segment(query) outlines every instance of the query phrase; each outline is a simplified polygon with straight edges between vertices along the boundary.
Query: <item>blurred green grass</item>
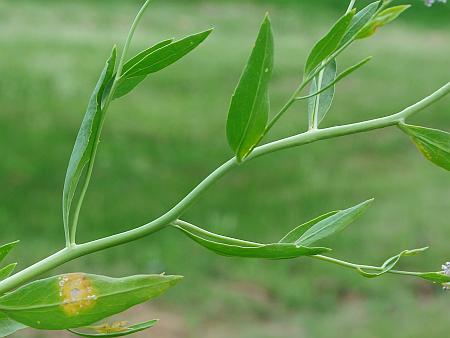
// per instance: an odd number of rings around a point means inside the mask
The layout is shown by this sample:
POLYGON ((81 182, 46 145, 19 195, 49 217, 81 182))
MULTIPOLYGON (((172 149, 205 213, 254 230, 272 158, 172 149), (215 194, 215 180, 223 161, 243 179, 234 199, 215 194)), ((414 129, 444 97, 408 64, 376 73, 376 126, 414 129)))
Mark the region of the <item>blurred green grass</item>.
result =
MULTIPOLYGON (((81 217, 80 240, 97 238, 143 224, 167 210, 231 154, 226 143, 224 127, 230 97, 253 42, 262 16, 269 9, 276 36, 276 66, 272 90, 272 108, 280 107, 296 85, 306 53, 345 7, 332 2, 268 1, 156 1, 140 27, 133 46, 135 52, 165 37, 179 37, 215 25, 215 31, 205 44, 182 61, 146 81, 138 90, 112 106, 103 136, 94 177, 81 217)), ((401 337, 444 336, 448 331, 448 301, 439 288, 412 279, 387 277, 368 281, 350 272, 307 260, 277 262, 223 258, 211 254, 169 228, 149 238, 69 263, 59 271, 83 271, 116 275, 167 271, 187 276, 183 283, 157 302, 149 315, 157 317, 162 308, 176 318, 183 328, 176 337, 371 337, 390 336, 401 337)), ((256 160, 228 176, 206 194, 183 218, 218 232, 261 241, 277 239, 295 225, 324 212, 353 205, 372 196, 377 199, 371 210, 349 230, 322 244, 334 247, 334 255, 363 263, 377 263, 403 249, 429 245, 433 248, 426 255, 403 261, 402 268, 436 270, 448 257, 448 211, 449 189, 447 173, 423 160, 405 136, 393 128, 305 146, 256 160)), ((122 42, 138 1, 6 1, 0 2, 0 155, 0 222, 3 242, 18 239, 23 241, 11 259, 19 260, 21 268, 60 248, 63 238, 60 203, 64 173, 86 102, 112 44, 122 42)), ((325 124, 330 125, 387 115, 415 102, 448 81, 449 30, 448 5, 427 10, 417 1, 415 9, 368 41, 361 41, 338 60, 342 68, 372 54, 375 60, 339 85, 336 103, 325 124)), ((272 139, 301 132, 305 127, 305 105, 298 104, 273 131, 272 139)), ((414 122, 449 130, 448 101, 441 101, 414 118, 414 122)))

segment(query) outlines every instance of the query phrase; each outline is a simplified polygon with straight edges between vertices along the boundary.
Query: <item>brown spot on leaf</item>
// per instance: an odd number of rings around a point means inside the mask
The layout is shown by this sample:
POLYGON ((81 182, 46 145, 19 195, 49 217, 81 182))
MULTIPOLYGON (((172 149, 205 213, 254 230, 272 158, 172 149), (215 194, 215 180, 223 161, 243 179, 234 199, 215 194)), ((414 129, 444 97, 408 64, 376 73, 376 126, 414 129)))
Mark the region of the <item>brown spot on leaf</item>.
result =
POLYGON ((60 293, 59 294, 61 298, 61 305, 64 312, 69 316, 76 316, 80 314, 80 312, 88 310, 94 306, 97 298, 96 294, 91 282, 85 274, 81 273, 73 273, 61 276, 58 281, 58 285, 60 293))

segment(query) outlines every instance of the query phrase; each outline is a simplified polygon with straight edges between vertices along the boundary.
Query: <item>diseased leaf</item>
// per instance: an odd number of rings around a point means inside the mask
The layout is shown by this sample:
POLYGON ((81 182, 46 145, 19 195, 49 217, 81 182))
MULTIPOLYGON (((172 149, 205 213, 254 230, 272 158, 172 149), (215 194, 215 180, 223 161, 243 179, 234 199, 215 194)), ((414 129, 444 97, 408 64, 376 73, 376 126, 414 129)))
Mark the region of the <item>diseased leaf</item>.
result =
POLYGON ((321 93, 313 97, 308 100, 308 107, 309 129, 316 129, 331 107, 335 92, 335 86, 331 85, 336 79, 337 68, 336 61, 332 60, 311 82, 310 93, 312 94, 320 91, 321 93), (329 89, 322 91, 326 86, 329 89))
POLYGON ((382 11, 366 25, 362 31, 357 34, 357 39, 361 39, 369 37, 376 33, 377 30, 382 27, 396 19, 403 12, 411 6, 409 5, 401 5, 388 8, 382 11))
POLYGON ((450 172, 450 133, 440 130, 404 124, 400 124, 399 126, 401 130, 411 137, 412 140, 415 144, 420 152, 429 160, 438 166, 450 172))
POLYGON ((352 10, 340 18, 326 35, 320 40, 316 43, 308 57, 305 67, 305 71, 304 78, 308 77, 320 64, 336 50, 345 34, 355 14, 355 10, 352 10))
POLYGON ((15 321, 9 318, 4 314, 0 312, 0 337, 6 337, 11 335, 22 329, 26 328, 26 326, 15 321))
POLYGON ((350 208, 342 210, 331 216, 327 218, 320 221, 309 228, 295 243, 299 245, 307 246, 319 240, 332 235, 342 230, 346 227, 353 222, 364 213, 370 204, 374 200, 371 199, 350 208))
POLYGON ((3 261, 3 260, 9 253, 20 241, 13 241, 15 242, 8 243, 4 245, 0 246, 0 262, 3 261))
POLYGON ((141 275, 123 278, 115 278, 79 273, 72 273, 35 281, 5 295, 0 298, 0 311, 16 321, 34 328, 53 330, 75 328, 90 325, 109 316, 122 312, 131 307, 157 297, 176 284, 183 277, 179 276, 151 275, 141 275))
POLYGON ((12 263, 0 269, 0 281, 10 276, 11 274, 14 270, 17 265, 17 263, 12 263))
POLYGON ((375 272, 371 272, 365 271, 368 269, 357 268, 358 272, 363 276, 369 278, 373 278, 378 277, 392 270, 397 264, 402 257, 407 256, 412 256, 421 253, 426 250, 428 249, 428 247, 424 247, 424 248, 415 249, 411 250, 405 250, 401 252, 401 253, 390 258, 386 260, 380 268, 383 270, 375 272))
POLYGON ((107 324, 103 324, 95 326, 90 327, 86 328, 89 329, 97 333, 90 333, 77 331, 69 329, 70 332, 83 337, 119 337, 128 335, 136 333, 150 328, 154 326, 159 320, 151 320, 149 321, 129 326, 126 322, 115 323, 111 325, 107 324))
POLYGON ((340 43, 340 47, 344 45, 350 41, 356 38, 357 35, 363 28, 372 18, 375 14, 379 6, 380 1, 377 1, 370 4, 355 14, 345 34, 340 43))
POLYGON ((105 65, 94 90, 90 98, 86 112, 76 139, 75 144, 69 162, 64 183, 63 198, 63 219, 66 236, 67 239, 70 236, 69 221, 72 202, 81 176, 85 167, 91 160, 93 153, 94 145, 98 142, 99 136, 99 128, 101 123, 103 112, 103 96, 105 89, 113 76, 117 51, 115 46, 110 56, 105 65))
POLYGON ((267 14, 261 26, 261 27, 251 55, 241 76, 232 98, 229 110, 227 124, 227 136, 229 144, 235 154, 238 161, 240 161, 248 155, 259 142, 264 134, 267 123, 270 107, 268 90, 273 68, 273 39, 270 21, 267 14))
POLYGON ((175 226, 202 246, 220 255, 235 257, 258 258, 272 259, 276 260, 293 258, 303 256, 308 256, 315 255, 330 251, 332 249, 321 247, 307 247, 290 243, 282 243, 264 244, 249 242, 238 245, 229 243, 237 241, 235 239, 224 237, 226 236, 216 236, 215 240, 209 237, 211 239, 206 239, 203 231, 201 232, 186 228, 179 224, 175 226), (219 243, 217 237, 222 237, 222 239, 219 243))

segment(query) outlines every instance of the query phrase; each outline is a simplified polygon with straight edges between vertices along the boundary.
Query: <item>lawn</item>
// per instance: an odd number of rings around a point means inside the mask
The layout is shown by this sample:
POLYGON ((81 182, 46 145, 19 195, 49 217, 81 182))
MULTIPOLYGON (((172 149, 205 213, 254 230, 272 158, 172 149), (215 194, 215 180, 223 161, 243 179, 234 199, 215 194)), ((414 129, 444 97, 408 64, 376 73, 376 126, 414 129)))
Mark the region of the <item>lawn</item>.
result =
MULTIPOLYGON (((137 51, 164 38, 179 37, 214 26, 214 32, 202 46, 180 62, 146 80, 136 91, 112 105, 105 128, 93 179, 80 219, 80 241, 93 239, 144 224, 172 207, 211 171, 231 156, 225 136, 225 123, 230 98, 249 53, 264 13, 270 11, 275 33, 276 64, 271 92, 272 110, 279 109, 297 85, 308 50, 346 8, 328 2, 317 5, 284 1, 155 1, 137 33, 132 50, 137 51)), ((354 273, 308 259, 285 261, 242 260, 216 256, 170 228, 151 237, 69 263, 56 272, 81 271, 117 276, 139 273, 168 273, 185 275, 185 280, 151 306, 129 312, 127 320, 162 318, 154 337, 176 338, 399 337, 444 337, 449 332, 448 297, 439 287, 413 279, 388 276, 373 280, 364 279, 354 273)), ((373 196, 377 199, 368 213, 343 233, 321 243, 334 249, 333 255, 360 263, 377 264, 404 249, 430 245, 431 249, 422 256, 406 259, 400 265, 406 269, 438 270, 449 257, 449 180, 447 172, 423 160, 409 140, 395 127, 317 143, 254 160, 224 178, 182 217, 212 231, 258 241, 275 241, 294 226, 327 211, 348 207, 373 196)), ((61 248, 63 237, 61 198, 65 170, 86 103, 111 46, 124 40, 129 24, 138 6, 139 1, 5 1, 0 2, 0 211, 1 243, 18 239, 22 242, 11 257, 22 268, 61 248)), ((371 54, 374 60, 338 85, 336 102, 324 125, 328 126, 382 116, 401 110, 449 81, 448 54, 450 56, 448 6, 426 10, 421 1, 413 1, 416 8, 366 42, 360 41, 337 61, 342 69, 371 54)), ((270 140, 302 132, 306 126, 306 104, 298 103, 276 126, 270 140)), ((414 123, 450 131, 449 99, 441 101, 412 119, 414 123)), ((53 337, 48 333, 28 332, 29 337, 53 337)))

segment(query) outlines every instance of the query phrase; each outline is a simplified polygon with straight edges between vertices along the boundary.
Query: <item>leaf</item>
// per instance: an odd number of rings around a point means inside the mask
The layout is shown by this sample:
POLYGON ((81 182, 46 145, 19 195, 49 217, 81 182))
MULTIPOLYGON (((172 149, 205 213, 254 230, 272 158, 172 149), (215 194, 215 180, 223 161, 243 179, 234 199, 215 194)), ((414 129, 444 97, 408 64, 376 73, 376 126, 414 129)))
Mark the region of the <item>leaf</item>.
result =
POLYGON ((342 230, 354 221, 365 212, 368 207, 373 200, 371 199, 350 208, 342 210, 331 216, 318 222, 308 229, 295 243, 295 244, 307 246, 319 240, 332 235, 342 230))
POLYGON ((87 109, 76 139, 74 147, 70 158, 64 183, 63 198, 63 218, 66 236, 68 238, 70 233, 69 224, 70 211, 75 192, 84 168, 91 160, 93 153, 94 145, 98 142, 99 136, 99 129, 102 119, 103 112, 102 101, 104 92, 108 82, 112 79, 114 70, 117 51, 115 46, 110 56, 106 63, 89 101, 87 109))
POLYGON ((368 269, 357 268, 358 272, 363 276, 369 278, 373 278, 378 277, 392 270, 397 264, 402 257, 407 256, 412 256, 423 252, 428 249, 428 247, 424 247, 424 248, 415 249, 411 250, 405 250, 401 252, 401 253, 390 258, 386 260, 380 268, 382 269, 381 271, 374 273, 369 272, 365 271, 368 269))
POLYGON ((9 318, 4 314, 0 312, 0 337, 5 337, 9 336, 22 329, 26 328, 26 326, 15 321, 9 318))
POLYGON ((14 270, 17 265, 17 263, 12 263, 0 269, 0 281, 10 276, 11 274, 14 270))
POLYGON ((309 128, 312 129, 316 129, 317 127, 324 118, 331 106, 335 92, 335 85, 329 85, 336 80, 336 74, 337 70, 336 61, 332 60, 312 81, 310 89, 310 93, 314 93, 320 91, 321 93, 309 99, 308 106, 309 128), (326 86, 329 89, 322 91, 326 86))
POLYGON ((293 243, 297 241, 304 233, 314 225, 319 222, 331 216, 336 214, 338 211, 332 211, 317 217, 297 227, 291 231, 280 240, 279 243, 293 243))
MULTIPOLYGON (((172 43, 174 39, 168 39, 158 43, 151 47, 141 52, 125 63, 123 69, 123 73, 125 73, 129 70, 139 62, 149 55, 155 51, 172 43)), ((142 76, 138 76, 126 78, 121 79, 115 91, 113 99, 119 98, 127 94, 133 89, 142 81, 147 77, 144 75, 142 76)))
POLYGON ((450 283, 450 276, 445 274, 446 273, 438 272, 426 272, 424 273, 419 273, 417 276, 426 280, 442 284, 446 283, 450 283))
POLYGON ((0 311, 16 321, 34 328, 53 330, 75 328, 89 325, 112 315, 122 312, 131 307, 157 297, 176 284, 183 277, 179 276, 151 275, 141 275, 123 278, 115 278, 79 273, 74 273, 47 278, 30 283, 12 292, 0 297, 0 311))
POLYGON ((178 225, 175 226, 199 244, 208 249, 220 255, 227 256, 236 257, 257 258, 274 259, 276 260, 294 258, 301 256, 308 256, 315 255, 330 251, 332 249, 321 247, 306 247, 292 243, 277 243, 269 244, 251 243, 238 245, 226 243, 226 240, 235 240, 222 236, 225 241, 211 240, 203 238, 203 233, 195 232, 191 229, 188 230, 182 226, 178 225))
POLYGON ((203 42, 211 33, 212 29, 191 35, 175 42, 167 43, 168 40, 164 41, 147 51, 145 51, 139 54, 134 58, 129 61, 122 76, 123 79, 139 76, 144 76, 161 70, 174 63, 190 52, 203 42))
POLYGON ((259 142, 264 134, 267 123, 270 108, 268 88, 272 74, 273 66, 273 38, 270 20, 267 14, 262 24, 256 41, 250 57, 232 97, 228 115, 227 126, 227 136, 229 144, 235 154, 238 161, 240 161, 248 155, 259 142))
POLYGON ((83 337, 117 337, 124 336, 139 332, 150 328, 154 326, 159 320, 151 320, 149 321, 129 326, 120 327, 118 328, 114 328, 114 325, 111 326, 107 324, 91 327, 88 328, 96 331, 99 333, 89 333, 81 332, 69 329, 70 332, 83 337), (111 332, 115 330, 119 331, 111 332))
POLYGON ((296 100, 302 100, 310 98, 320 94, 325 91, 329 88, 333 86, 341 80, 346 77, 365 64, 372 59, 371 55, 358 63, 346 69, 337 76, 334 81, 333 81, 329 84, 328 85, 323 87, 318 91, 317 91, 305 96, 297 97, 296 100))
POLYGON ((410 7, 410 5, 398 5, 400 6, 395 6, 384 10, 377 14, 376 17, 359 32, 356 38, 361 39, 369 37, 376 33, 377 30, 382 27, 396 19, 400 14, 410 7))
POLYGON ((440 130, 404 124, 400 124, 399 128, 408 135, 409 135, 421 153, 429 160, 438 166, 450 172, 450 133, 440 130))
POLYGON ((20 241, 13 241, 15 242, 8 243, 4 245, 0 246, 0 262, 3 261, 3 260, 9 253, 20 241))
POLYGON ((350 24, 348 29, 345 34, 340 43, 340 47, 351 41, 355 39, 357 35, 363 28, 374 16, 378 8, 380 1, 377 1, 370 4, 355 14, 350 24))
POLYGON ((345 34, 353 17, 356 14, 354 9, 343 16, 339 19, 328 33, 320 40, 316 43, 308 57, 305 67, 305 78, 309 76, 320 64, 336 50, 345 34))

